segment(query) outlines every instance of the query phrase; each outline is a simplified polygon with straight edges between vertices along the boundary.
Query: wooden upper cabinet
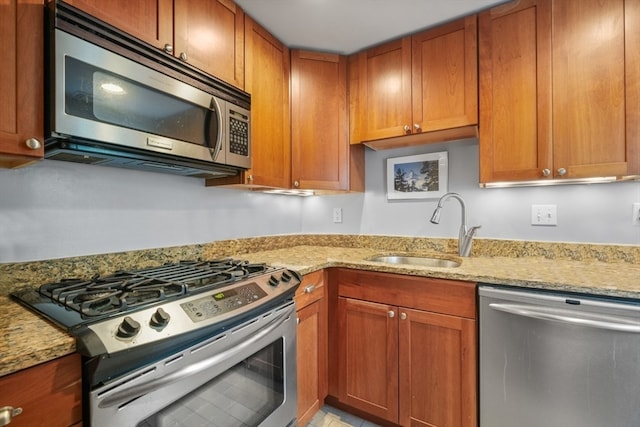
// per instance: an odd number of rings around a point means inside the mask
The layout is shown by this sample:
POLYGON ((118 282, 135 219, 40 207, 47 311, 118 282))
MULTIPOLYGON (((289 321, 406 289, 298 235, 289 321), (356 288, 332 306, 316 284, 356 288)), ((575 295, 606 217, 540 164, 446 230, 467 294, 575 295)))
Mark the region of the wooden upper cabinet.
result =
POLYGON ((65 0, 65 2, 74 6, 103 21, 154 46, 163 49, 167 43, 173 45, 173 0, 139 0, 135 1, 125 0, 65 0))
POLYGON ((3 56, 2 77, 0 81, 0 152, 0 167, 18 167, 42 158, 44 154, 44 126, 43 122, 44 112, 43 66, 42 62, 44 37, 42 21, 44 9, 42 1, 13 0, 0 3, 0 43, 3 47, 3 56))
POLYGON ((230 0, 190 0, 188 1, 176 1, 174 7, 174 16, 175 30, 174 35, 175 53, 178 57, 183 58, 190 64, 237 87, 244 88, 244 11, 230 0))
POLYGON ((638 110, 640 85, 638 59, 640 53, 638 0, 565 0, 553 2, 552 16, 553 114, 554 174, 562 177, 561 168, 566 170, 565 177, 574 178, 601 176, 619 176, 640 172, 640 142, 638 138, 639 116, 627 115, 627 108, 638 110))
MULTIPOLYGON (((359 53, 351 57, 350 64, 358 72, 350 72, 351 143, 390 138, 406 135, 417 135, 474 125, 464 133, 457 133, 458 138, 476 136, 475 126, 478 122, 477 107, 477 16, 469 17, 390 42, 359 53)), ((369 144, 374 148, 392 148, 384 145, 369 144)), ((446 133, 442 133, 442 140, 451 139, 446 133)), ((431 137, 424 135, 424 139, 431 137)))
POLYGON ((358 87, 352 87, 351 91, 357 90, 358 104, 354 106, 357 110, 352 119, 355 128, 353 135, 357 142, 398 136, 406 134, 405 127, 411 125, 411 37, 404 38, 358 53, 356 67, 357 67, 358 87))
POLYGON ((230 0, 141 0, 137 1, 121 0, 106 1, 94 0, 65 0, 65 1, 129 34, 170 53, 199 69, 239 88, 244 88, 244 11, 230 0))
POLYGON ((564 179, 640 174, 640 61, 640 6, 632 0, 613 0, 605 2, 594 0, 530 0, 509 3, 482 13, 479 19, 480 75, 480 183, 548 179, 564 179))
POLYGON ((292 187, 298 189, 364 191, 364 157, 362 147, 351 147, 348 140, 347 109, 347 58, 336 54, 295 50, 291 51, 291 101, 292 187))
POLYGON ((252 168, 246 175, 247 184, 270 187, 289 188, 291 180, 290 110, 289 105, 290 61, 289 49, 258 24, 249 16, 245 14, 245 41, 246 45, 245 68, 245 90, 251 94, 252 100, 251 110, 252 168))
POLYGON ((416 34, 412 36, 412 99, 414 132, 416 130, 415 124, 424 132, 476 124, 478 120, 477 43, 477 17, 474 15, 464 19, 416 34))

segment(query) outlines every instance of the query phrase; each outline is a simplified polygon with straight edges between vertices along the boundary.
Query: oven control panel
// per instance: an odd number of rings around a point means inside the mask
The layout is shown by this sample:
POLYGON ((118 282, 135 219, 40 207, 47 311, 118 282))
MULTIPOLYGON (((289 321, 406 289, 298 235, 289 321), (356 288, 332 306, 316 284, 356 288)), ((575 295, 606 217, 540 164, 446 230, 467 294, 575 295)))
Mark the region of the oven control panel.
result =
POLYGON ((242 308, 267 296, 267 294, 257 283, 253 282, 252 283, 222 291, 180 304, 181 307, 193 322, 199 322, 208 319, 242 308))

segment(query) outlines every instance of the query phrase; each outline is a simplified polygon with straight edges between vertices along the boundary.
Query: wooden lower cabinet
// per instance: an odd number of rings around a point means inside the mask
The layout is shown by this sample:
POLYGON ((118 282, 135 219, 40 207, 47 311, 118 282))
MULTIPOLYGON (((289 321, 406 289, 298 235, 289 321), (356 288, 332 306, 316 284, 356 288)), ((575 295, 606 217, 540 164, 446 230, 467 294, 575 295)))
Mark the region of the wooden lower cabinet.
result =
POLYGON ((473 283, 350 270, 339 269, 330 274, 331 280, 336 280, 337 290, 332 296, 337 299, 336 319, 331 328, 330 361, 337 365, 337 375, 330 375, 330 391, 339 403, 395 425, 441 427, 477 427, 477 341, 475 301, 475 287, 473 283))
POLYGON ((297 375, 298 391, 297 395, 298 405, 298 426, 305 426, 322 405, 327 394, 327 340, 326 305, 324 271, 318 271, 305 276, 295 296, 298 322, 297 331, 297 375))
POLYGON ((79 354, 73 354, 5 376, 0 379, 0 407, 8 406, 22 409, 22 413, 11 420, 10 427, 64 427, 80 425, 82 418, 82 407, 81 362, 79 354))

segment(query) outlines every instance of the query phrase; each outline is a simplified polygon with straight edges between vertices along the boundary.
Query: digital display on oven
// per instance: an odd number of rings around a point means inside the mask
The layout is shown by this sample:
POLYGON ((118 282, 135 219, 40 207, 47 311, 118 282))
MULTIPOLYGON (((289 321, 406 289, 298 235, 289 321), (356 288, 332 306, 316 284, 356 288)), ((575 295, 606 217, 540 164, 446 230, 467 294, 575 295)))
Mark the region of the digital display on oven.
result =
POLYGON ((199 322, 208 319, 240 309, 261 299, 268 295, 257 283, 253 282, 248 284, 231 289, 214 293, 179 305, 193 322, 199 322))

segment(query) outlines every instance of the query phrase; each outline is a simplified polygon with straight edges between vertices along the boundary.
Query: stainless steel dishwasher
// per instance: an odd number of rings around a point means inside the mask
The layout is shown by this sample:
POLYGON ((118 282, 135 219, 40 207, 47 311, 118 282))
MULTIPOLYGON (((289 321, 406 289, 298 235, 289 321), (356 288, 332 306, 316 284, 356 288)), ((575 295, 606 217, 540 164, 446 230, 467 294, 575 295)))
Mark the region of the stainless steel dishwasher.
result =
POLYGON ((482 284, 479 288, 480 368, 480 427, 640 427, 640 300, 605 299, 578 295, 517 290, 482 284))

